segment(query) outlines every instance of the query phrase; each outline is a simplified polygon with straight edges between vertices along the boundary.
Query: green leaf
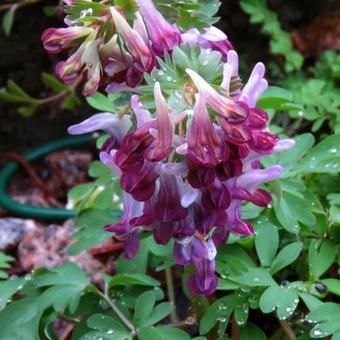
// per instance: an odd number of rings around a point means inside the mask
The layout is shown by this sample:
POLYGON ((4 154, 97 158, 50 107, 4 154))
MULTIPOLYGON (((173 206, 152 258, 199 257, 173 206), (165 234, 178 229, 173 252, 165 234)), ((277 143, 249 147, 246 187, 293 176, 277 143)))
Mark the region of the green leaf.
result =
POLYGON ((133 319, 133 323, 137 326, 146 326, 144 323, 145 319, 147 319, 150 315, 155 305, 156 299, 154 291, 148 291, 139 296, 139 297, 136 301, 134 314, 133 319))
POLYGON ((189 335, 184 331, 180 329, 165 326, 163 327, 159 327, 155 328, 157 331, 161 336, 162 340, 175 340, 173 339, 180 340, 189 340, 191 339, 189 335))
POLYGON ((330 302, 326 302, 318 307, 308 314, 306 318, 309 322, 316 323, 316 324, 310 332, 310 336, 314 338, 323 338, 329 335, 334 334, 340 332, 340 305, 335 303, 330 302))
POLYGON ((199 330, 200 328, 200 334, 205 334, 209 332, 214 326, 218 322, 222 322, 227 324, 230 317, 236 305, 240 304, 240 298, 235 294, 229 295, 222 298, 216 301, 210 305, 204 314, 200 321, 199 330))
POLYGON ((240 328, 240 339, 243 340, 266 340, 267 338, 264 332, 258 327, 255 324, 251 323, 247 323, 245 326, 240 328))
POLYGON ((323 279, 322 282, 324 284, 327 286, 328 291, 338 296, 340 296, 340 281, 339 279, 329 278, 327 279, 323 279))
POLYGON ((96 178, 103 176, 109 173, 111 173, 110 169, 104 165, 104 164, 99 161, 94 161, 90 163, 89 171, 88 169, 89 176, 96 178))
POLYGON ((77 309, 82 292, 89 284, 86 274, 74 263, 67 263, 59 267, 53 269, 49 272, 38 277, 34 280, 35 286, 40 287, 52 286, 43 292, 39 298, 39 307, 44 311, 48 306, 52 305, 57 312, 64 311, 68 305, 71 313, 72 313, 77 309))
POLYGON ((25 339, 40 339, 38 332, 41 313, 38 307, 37 300, 34 298, 25 298, 14 302, 7 306, 4 310, 0 312, 0 325, 1 335, 4 340, 25 339))
POLYGON ((305 304, 309 310, 310 311, 312 311, 319 307, 323 302, 319 300, 319 299, 312 295, 307 293, 299 292, 299 294, 305 304))
POLYGON ((279 243, 279 237, 277 229, 275 225, 271 224, 262 224, 256 228, 255 237, 255 248, 262 266, 269 266, 271 265, 277 251, 279 243))
POLYGON ((5 92, 7 91, 2 89, 1 91, 0 89, 0 100, 7 102, 14 103, 26 103, 27 101, 26 99, 21 96, 7 92, 5 92))
POLYGON ((0 279, 5 279, 9 276, 8 275, 5 271, 2 271, 1 269, 5 269, 10 267, 9 262, 16 260, 12 257, 5 254, 1 252, 0 252, 0 279))
POLYGON ((326 272, 328 268, 332 265, 336 257, 336 246, 332 241, 328 240, 319 240, 313 239, 310 244, 308 255, 308 261, 310 269, 311 275, 315 280, 319 278, 322 274, 326 272))
POLYGON ((33 105, 26 106, 22 106, 17 109, 21 116, 25 118, 28 118, 34 115, 38 108, 38 106, 33 104, 33 105))
POLYGON ((165 318, 171 313, 174 308, 173 304, 168 302, 164 302, 157 305, 156 306, 151 313, 147 319, 143 321, 143 325, 146 326, 151 326, 157 323, 165 318))
POLYGON ((6 305, 7 305, 8 301, 18 290, 22 289, 25 282, 25 280, 20 278, 16 279, 8 280, 4 281, 0 281, 0 310, 3 310, 6 305))
POLYGON ((142 327, 138 332, 138 339, 141 340, 162 340, 162 337, 157 330, 158 329, 142 327))
POLYGON ((113 100, 110 97, 98 92, 93 95, 89 97, 85 98, 90 106, 91 106, 95 109, 105 112, 115 112, 116 108, 113 104, 113 100))
POLYGON ((69 254, 73 255, 77 254, 83 250, 95 245, 99 244, 108 238, 112 237, 112 234, 103 230, 103 227, 108 224, 115 223, 118 217, 112 210, 92 209, 86 209, 81 212, 77 217, 75 221, 75 225, 81 228, 72 238, 77 241, 69 247, 68 252, 69 254))
POLYGON ((52 75, 48 73, 44 72, 42 74, 42 80, 45 85, 53 90, 57 92, 63 91, 63 90, 67 89, 67 86, 52 75))
POLYGON ((147 267, 149 255, 149 251, 150 237, 149 237, 142 239, 140 242, 140 247, 136 256, 132 259, 126 259, 121 255, 119 258, 117 266, 117 273, 121 274, 125 273, 132 274, 138 273, 141 274, 145 274, 147 270, 147 267))
MULTIPOLYGON (((117 340, 128 339, 130 336, 129 330, 120 322, 113 318, 107 315, 99 314, 94 314, 89 317, 87 321, 87 325, 89 328, 97 330, 99 332, 95 332, 89 333, 93 336, 97 336, 97 339, 102 336, 103 336, 107 339, 117 340)), ((84 338, 86 339, 86 335, 84 338)))
POLYGON ((331 135, 326 138, 312 149, 307 154, 299 165, 298 170, 305 173, 338 173, 340 168, 340 134, 335 135, 331 135))
POLYGON ((15 14, 17 7, 16 5, 13 5, 3 16, 2 22, 2 26, 4 31, 7 36, 9 36, 13 25, 15 14))
POLYGON ((276 284, 272 277, 268 271, 262 268, 255 268, 251 269, 247 272, 241 275, 237 278, 237 281, 241 284, 253 287, 260 286, 271 286, 276 284))
POLYGON ((276 309, 277 314, 280 319, 285 319, 294 313, 295 310, 299 301, 298 294, 297 290, 291 287, 285 287, 274 286, 267 288, 261 296, 259 303, 259 307, 263 313, 271 313, 276 309))
POLYGON ((271 268, 271 272, 273 275, 282 269, 286 267, 295 261, 298 257, 302 250, 303 244, 300 242, 296 242, 289 244, 282 249, 281 250, 276 257, 273 262, 271 268))
POLYGON ((290 92, 282 88, 275 86, 269 86, 267 90, 264 92, 260 98, 257 103, 257 107, 259 107, 265 109, 273 109, 278 110, 282 109, 282 105, 293 101, 293 94, 290 92))
POLYGON ((248 303, 242 303, 244 304, 239 304, 235 307, 234 312, 234 316, 236 323, 240 326, 242 326, 246 324, 248 319, 249 313, 249 307, 248 303))
POLYGON ((33 98, 28 95, 21 87, 12 80, 10 78, 7 83, 7 88, 11 93, 20 97, 28 100, 32 100, 33 98))
POLYGON ((158 281, 151 277, 147 275, 139 274, 120 274, 113 276, 109 283, 109 287, 111 288, 111 287, 123 285, 123 286, 128 285, 132 285, 153 286, 158 286, 160 285, 159 281, 158 281))

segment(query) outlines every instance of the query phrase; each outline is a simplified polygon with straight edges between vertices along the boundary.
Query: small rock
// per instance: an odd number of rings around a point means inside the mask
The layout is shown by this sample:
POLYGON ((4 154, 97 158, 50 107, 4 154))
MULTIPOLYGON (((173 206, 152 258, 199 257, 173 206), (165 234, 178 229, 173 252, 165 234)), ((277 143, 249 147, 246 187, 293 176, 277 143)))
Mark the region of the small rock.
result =
POLYGON ((71 261, 76 263, 85 270, 92 273, 103 269, 102 263, 95 259, 89 252, 85 251, 75 256, 70 256, 66 253, 68 248, 72 242, 71 238, 73 234, 77 229, 73 227, 73 220, 68 220, 62 225, 52 224, 46 227, 41 227, 25 233, 23 240, 20 243, 18 249, 18 256, 22 266, 26 271, 30 271, 35 268, 41 267, 52 268, 58 266, 67 261, 71 261))
POLYGON ((15 248, 23 238, 25 233, 29 231, 32 231, 37 228, 36 223, 32 220, 28 219, 10 218, 0 218, 0 251, 6 251, 10 249, 15 248))

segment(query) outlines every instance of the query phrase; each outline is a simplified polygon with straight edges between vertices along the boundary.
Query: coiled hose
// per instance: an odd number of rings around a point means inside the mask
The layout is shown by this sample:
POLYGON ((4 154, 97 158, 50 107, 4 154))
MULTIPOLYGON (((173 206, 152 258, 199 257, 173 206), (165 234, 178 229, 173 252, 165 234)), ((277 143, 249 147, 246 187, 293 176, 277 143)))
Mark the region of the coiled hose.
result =
MULTIPOLYGON (((68 209, 52 208, 39 207, 30 205, 22 204, 9 197, 6 190, 9 183, 14 174, 19 170, 19 164, 16 162, 11 162, 0 171, 0 206, 6 210, 18 216, 29 218, 34 218, 44 220, 62 221, 76 216, 76 212, 68 209)), ((94 136, 90 134, 86 135, 69 137, 47 143, 37 147, 23 155, 28 162, 32 162, 41 158, 53 152, 66 149, 81 148, 90 144, 90 142, 95 140, 94 136)))

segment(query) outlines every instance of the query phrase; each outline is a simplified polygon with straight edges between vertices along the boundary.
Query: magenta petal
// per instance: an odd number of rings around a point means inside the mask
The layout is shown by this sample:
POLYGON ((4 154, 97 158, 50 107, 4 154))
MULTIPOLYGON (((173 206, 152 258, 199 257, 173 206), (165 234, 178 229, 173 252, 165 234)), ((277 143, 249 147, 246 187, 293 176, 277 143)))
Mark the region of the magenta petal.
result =
POLYGON ((195 274, 191 276, 188 280, 188 285, 190 292, 194 295, 210 295, 214 293, 216 289, 218 284, 218 280, 215 271, 215 266, 214 261, 204 260, 200 263, 195 265, 196 269, 195 274))
POLYGON ((268 132, 257 131, 253 131, 252 133, 252 137, 249 145, 251 149, 261 154, 269 154, 273 153, 273 150, 278 141, 278 137, 268 132))
POLYGON ((80 123, 69 127, 68 132, 75 135, 87 133, 102 130, 109 134, 120 142, 132 124, 130 118, 126 115, 120 119, 116 114, 106 113, 100 113, 94 115, 80 123))
POLYGON ((160 161, 170 153, 173 135, 173 129, 169 114, 169 110, 167 106, 167 103, 161 92, 160 84, 157 82, 154 89, 154 94, 156 106, 157 116, 155 131, 154 140, 145 152, 145 157, 152 161, 160 161))
POLYGON ((136 0, 140 8, 140 12, 143 18, 146 25, 149 36, 152 42, 152 47, 155 53, 160 56, 163 56, 165 51, 172 51, 175 45, 179 45, 181 41, 181 36, 179 31, 176 25, 172 25, 168 23, 154 5, 151 0, 136 0))
POLYGON ((157 176, 154 165, 149 163, 150 162, 145 161, 142 168, 138 171, 134 172, 128 172, 124 171, 121 178, 120 182, 122 187, 124 191, 131 194, 135 200, 140 201, 146 201, 151 197, 155 190, 155 183, 157 176))
POLYGON ((228 149, 226 149, 226 145, 221 139, 214 127, 206 107, 206 102, 205 98, 201 93, 196 96, 196 102, 193 110, 194 114, 193 118, 188 130, 187 136, 188 150, 187 157, 193 164, 202 165, 214 166, 220 162, 225 161, 228 157, 228 149))
POLYGON ((180 242, 181 243, 176 242, 174 247, 173 254, 175 260, 177 264, 182 265, 187 265, 191 263, 191 246, 188 239, 186 239, 180 242))
POLYGON ((161 174, 160 179, 160 187, 158 195, 158 199, 155 208, 155 215, 158 219, 160 221, 164 223, 181 220, 186 217, 187 213, 187 209, 183 207, 180 202, 180 195, 178 187, 178 183, 176 177, 172 175, 161 174))
POLYGON ((225 227, 218 227, 213 234, 212 239, 216 246, 219 246, 226 243, 230 234, 230 231, 225 227))
POLYGON ((191 241, 192 253, 192 260, 194 263, 202 261, 202 259, 207 258, 208 256, 208 250, 205 242, 198 238, 199 237, 194 236, 191 241))
POLYGON ((124 246, 123 254, 126 259, 131 259, 136 256, 137 253, 139 249, 139 245, 140 245, 137 231, 136 231, 132 233, 131 233, 125 243, 124 246))
POLYGON ((168 243, 172 237, 173 236, 174 228, 172 223, 160 223, 155 226, 153 233, 155 241, 159 244, 165 245, 168 244, 168 243))
POLYGON ((134 112, 136 116, 137 120, 137 128, 143 127, 142 126, 146 123, 153 119, 152 118, 151 114, 148 110, 144 109, 143 108, 138 96, 137 95, 133 95, 131 98, 131 105, 134 112))
POLYGON ((140 35, 135 31, 131 28, 127 22, 119 12, 112 6, 110 8, 113 20, 116 26, 123 37, 125 42, 134 58, 142 63, 146 71, 151 71, 155 64, 155 60, 154 56, 152 52, 146 43, 140 35))
POLYGON ((226 210, 230 204, 231 200, 231 196, 229 191, 227 187, 220 182, 216 180, 213 184, 207 187, 202 191, 201 204, 205 211, 220 210, 226 210))
POLYGON ((66 50, 76 46, 79 41, 79 39, 83 39, 94 31, 93 29, 88 27, 74 26, 75 27, 61 28, 49 28, 44 31, 41 37, 41 39, 47 52, 52 54, 56 54, 64 50, 66 50))
POLYGON ((197 167, 199 168, 193 167, 195 168, 190 169, 188 176, 188 180, 190 184, 193 188, 200 188, 212 184, 215 178, 215 169, 210 167, 197 167))

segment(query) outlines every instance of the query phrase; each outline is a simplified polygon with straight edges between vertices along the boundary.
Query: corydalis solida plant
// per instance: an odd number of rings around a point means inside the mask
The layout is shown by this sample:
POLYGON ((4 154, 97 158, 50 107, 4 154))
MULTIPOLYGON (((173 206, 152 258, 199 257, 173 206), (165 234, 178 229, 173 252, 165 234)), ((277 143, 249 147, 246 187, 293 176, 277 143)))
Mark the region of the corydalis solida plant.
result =
POLYGON ((79 77, 83 82, 83 95, 89 96, 95 93, 99 87, 105 87, 107 92, 133 91, 137 86, 143 82, 143 73, 151 71, 154 67, 158 66, 157 57, 163 58, 165 52, 171 53, 174 46, 183 43, 199 44, 206 47, 213 46, 231 46, 226 36, 220 31, 214 28, 209 28, 205 33, 201 34, 196 30, 191 30, 182 34, 176 25, 168 23, 158 11, 150 0, 135 0, 139 7, 132 24, 128 23, 124 16, 123 7, 106 5, 107 1, 96 2, 91 0, 88 1, 88 8, 80 11, 79 15, 75 15, 78 3, 83 5, 85 1, 69 0, 64 0, 66 12, 71 14, 65 18, 66 28, 49 28, 42 35, 43 44, 48 53, 55 54, 68 52, 69 56, 66 60, 58 63, 56 67, 56 74, 67 84, 73 84, 79 77))
POLYGON ((218 281, 215 271, 216 247, 226 242, 230 233, 247 236, 253 233, 252 225, 241 218, 241 204, 246 201, 264 207, 270 203, 271 195, 259 186, 281 176, 281 166, 275 165, 263 170, 260 165, 261 157, 290 148, 294 143, 290 140, 280 140, 268 131, 268 116, 266 112, 255 107, 257 100, 268 85, 264 77, 265 68, 261 62, 255 66, 248 81, 243 87, 234 85, 239 80, 238 69, 238 56, 225 35, 215 27, 210 27, 202 34, 194 28, 184 33, 175 26, 167 22, 150 1, 138 0, 139 10, 131 27, 127 21, 121 8, 108 7, 88 25, 67 19, 70 28, 47 30, 43 36, 45 48, 52 53, 70 50, 70 58, 57 65, 57 73, 68 83, 82 75, 84 81, 84 95, 92 94, 101 85, 106 85, 107 91, 126 90, 139 93, 146 73, 151 73, 160 68, 163 58, 171 58, 174 50, 181 45, 190 45, 202 50, 219 54, 223 76, 219 87, 210 83, 190 66, 186 68, 181 84, 175 85, 191 91, 182 91, 187 106, 181 111, 171 105, 161 83, 155 80, 153 88, 154 110, 147 110, 141 103, 141 97, 136 94, 131 95, 131 106, 134 116, 100 113, 68 129, 71 135, 102 130, 110 135, 100 151, 100 160, 117 173, 124 193, 124 211, 120 222, 104 227, 108 231, 113 232, 116 238, 125 241, 124 256, 129 259, 136 255, 139 245, 139 233, 143 230, 151 231, 159 244, 167 244, 171 239, 175 240, 173 253, 177 263, 181 265, 191 265, 196 269, 187 282, 193 295, 211 294, 216 290, 218 281))

